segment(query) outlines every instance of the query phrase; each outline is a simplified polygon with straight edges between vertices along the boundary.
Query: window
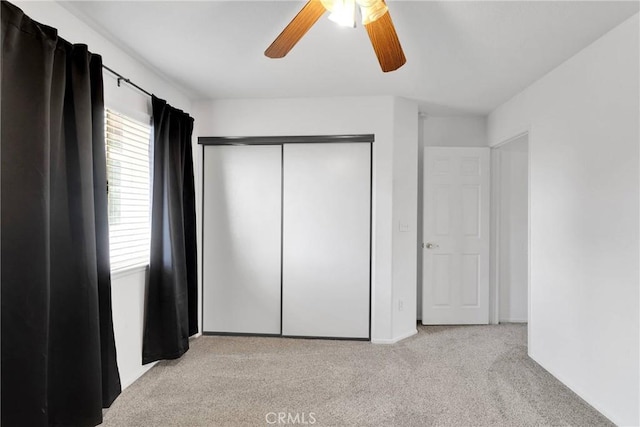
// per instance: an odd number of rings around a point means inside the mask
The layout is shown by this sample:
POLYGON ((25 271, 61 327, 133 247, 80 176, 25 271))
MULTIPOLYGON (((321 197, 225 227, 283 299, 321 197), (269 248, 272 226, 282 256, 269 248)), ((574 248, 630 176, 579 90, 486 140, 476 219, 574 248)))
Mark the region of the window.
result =
POLYGON ((107 108, 105 114, 105 127, 108 195, 108 210, 110 237, 110 249, 111 271, 149 264, 150 233, 150 161, 149 157, 150 125, 132 119, 107 108))

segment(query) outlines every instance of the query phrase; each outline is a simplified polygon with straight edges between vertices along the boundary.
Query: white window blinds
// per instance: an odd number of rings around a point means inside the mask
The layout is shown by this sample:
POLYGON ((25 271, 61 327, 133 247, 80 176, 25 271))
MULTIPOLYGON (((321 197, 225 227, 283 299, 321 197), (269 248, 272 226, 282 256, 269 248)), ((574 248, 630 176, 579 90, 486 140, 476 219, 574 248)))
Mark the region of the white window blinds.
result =
POLYGON ((148 264, 150 243, 150 168, 149 150, 150 138, 150 125, 136 121, 107 108, 105 114, 105 126, 107 169, 111 272, 148 264))

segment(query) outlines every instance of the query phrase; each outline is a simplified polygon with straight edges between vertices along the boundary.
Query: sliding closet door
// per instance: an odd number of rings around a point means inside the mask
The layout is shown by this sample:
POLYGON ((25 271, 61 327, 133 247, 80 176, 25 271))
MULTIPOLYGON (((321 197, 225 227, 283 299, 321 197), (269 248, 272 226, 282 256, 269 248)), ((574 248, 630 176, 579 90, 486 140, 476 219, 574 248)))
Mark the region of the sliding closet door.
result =
POLYGON ((320 143, 316 144, 284 144, 283 226, 283 335, 324 337, 369 338, 370 282, 370 209, 371 143, 320 143))
POLYGON ((282 146, 206 146, 204 157, 203 240, 203 332, 267 334, 280 334, 281 264, 281 172, 282 146))

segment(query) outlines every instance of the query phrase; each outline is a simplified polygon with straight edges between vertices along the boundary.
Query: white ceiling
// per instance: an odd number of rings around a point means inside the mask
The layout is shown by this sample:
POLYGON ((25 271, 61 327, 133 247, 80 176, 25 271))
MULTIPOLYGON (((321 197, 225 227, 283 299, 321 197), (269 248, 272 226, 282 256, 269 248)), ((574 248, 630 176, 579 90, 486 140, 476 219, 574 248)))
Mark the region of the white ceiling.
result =
POLYGON ((297 1, 266 1, 248 2, 235 0, 195 2, 139 1, 120 2, 114 1, 63 2, 64 6, 121 47, 145 61, 183 90, 191 99, 389 95, 402 96, 418 100, 422 111, 434 114, 486 114, 639 10, 638 1, 535 1, 473 2, 441 1, 388 1, 390 11, 407 58, 407 64, 397 71, 385 74, 380 69, 364 29, 360 25, 357 29, 342 28, 323 17, 283 60, 267 59, 262 53, 305 2, 297 1))

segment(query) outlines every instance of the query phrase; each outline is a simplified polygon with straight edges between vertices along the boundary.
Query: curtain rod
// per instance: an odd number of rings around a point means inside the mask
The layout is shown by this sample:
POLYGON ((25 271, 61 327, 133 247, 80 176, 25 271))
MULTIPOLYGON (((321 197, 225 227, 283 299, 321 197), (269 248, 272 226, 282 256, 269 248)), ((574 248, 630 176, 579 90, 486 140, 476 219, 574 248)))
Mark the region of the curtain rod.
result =
POLYGON ((122 81, 123 81, 128 84, 150 97, 152 96, 152 94, 131 81, 130 79, 126 78, 119 73, 114 70, 103 64, 102 67, 108 71, 116 76, 117 76, 117 84, 119 88, 122 81))

